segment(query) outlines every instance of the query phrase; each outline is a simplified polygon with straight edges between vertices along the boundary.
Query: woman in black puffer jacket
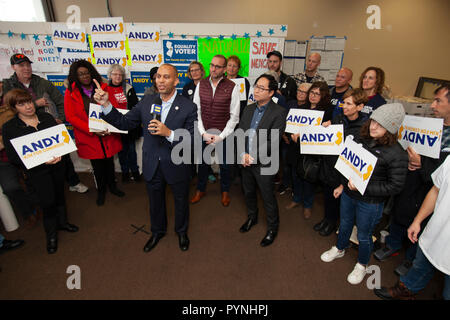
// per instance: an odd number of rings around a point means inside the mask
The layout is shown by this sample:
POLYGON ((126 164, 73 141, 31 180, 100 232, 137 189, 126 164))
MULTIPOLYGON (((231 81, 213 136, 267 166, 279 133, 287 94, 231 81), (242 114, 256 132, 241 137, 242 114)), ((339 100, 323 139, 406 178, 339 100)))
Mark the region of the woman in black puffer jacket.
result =
POLYGON ((358 143, 362 143, 363 147, 377 157, 377 162, 363 196, 356 189, 351 180, 335 189, 334 194, 335 198, 341 196, 340 215, 340 224, 337 244, 322 254, 321 261, 330 262, 337 258, 344 256, 345 250, 349 245, 349 241, 355 221, 357 228, 357 236, 359 244, 358 251, 358 261, 353 270, 347 277, 348 282, 352 284, 359 284, 364 278, 373 248, 372 234, 374 229, 381 219, 385 201, 391 196, 397 194, 403 189, 406 177, 408 164, 408 155, 397 142, 397 134, 405 116, 404 108, 400 103, 383 105, 373 112, 369 120, 363 125, 358 143))

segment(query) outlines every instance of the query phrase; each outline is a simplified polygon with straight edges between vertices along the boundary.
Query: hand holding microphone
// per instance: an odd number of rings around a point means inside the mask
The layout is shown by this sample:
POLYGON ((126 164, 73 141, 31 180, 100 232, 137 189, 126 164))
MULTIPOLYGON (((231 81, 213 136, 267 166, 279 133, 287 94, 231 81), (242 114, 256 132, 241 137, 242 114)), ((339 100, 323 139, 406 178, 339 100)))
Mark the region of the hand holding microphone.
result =
POLYGON ((166 127, 164 123, 161 122, 162 102, 160 97, 157 97, 151 107, 150 113, 152 114, 153 118, 149 123, 148 128, 150 134, 154 135, 158 135, 167 137, 171 135, 171 130, 166 127))

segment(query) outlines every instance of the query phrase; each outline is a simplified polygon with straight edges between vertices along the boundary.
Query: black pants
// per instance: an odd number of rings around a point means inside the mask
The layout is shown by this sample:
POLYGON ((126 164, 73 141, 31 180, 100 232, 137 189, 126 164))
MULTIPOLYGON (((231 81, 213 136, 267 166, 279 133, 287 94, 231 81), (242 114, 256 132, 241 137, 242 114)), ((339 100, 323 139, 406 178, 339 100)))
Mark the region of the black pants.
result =
POLYGON ((257 187, 259 188, 267 215, 267 220, 268 230, 278 231, 279 223, 279 213, 277 201, 274 192, 274 175, 261 175, 260 171, 261 167, 258 165, 253 165, 249 167, 242 168, 242 182, 248 213, 248 217, 252 219, 257 219, 258 215, 257 198, 257 187))
POLYGON ((32 187, 39 200, 39 204, 43 211, 43 217, 44 227, 47 237, 56 237, 58 227, 67 224, 67 215, 65 205, 64 187, 65 175, 64 160, 54 165, 43 165, 47 167, 37 170, 30 169, 27 173, 29 179, 29 183, 32 187))
POLYGON ((322 184, 322 187, 324 199, 324 216, 327 221, 332 224, 336 224, 339 218, 340 208, 340 197, 336 199, 333 194, 334 190, 333 188, 325 184, 322 184))
MULTIPOLYGON (((167 230, 166 194, 166 189, 167 183, 163 173, 159 166, 158 167, 151 181, 146 182, 147 189, 150 205, 151 233, 165 234, 167 230)), ((185 180, 174 184, 169 184, 174 197, 175 217, 175 232, 179 234, 187 234, 189 215, 189 180, 185 180)))
POLYGON ((65 178, 69 185, 70 186, 74 186, 81 182, 78 175, 75 171, 74 166, 69 154, 65 154, 67 155, 62 156, 62 161, 66 162, 65 163, 65 178))
POLYGON ((91 164, 93 168, 97 186, 98 193, 105 193, 107 186, 110 188, 114 188, 116 185, 115 180, 114 161, 114 157, 98 159, 91 159, 91 164))
POLYGON ((0 185, 2 188, 3 192, 9 199, 13 205, 20 213, 26 220, 32 213, 33 215, 35 201, 32 200, 32 196, 27 192, 25 192, 22 186, 19 181, 20 172, 15 166, 7 162, 0 161, 0 185))

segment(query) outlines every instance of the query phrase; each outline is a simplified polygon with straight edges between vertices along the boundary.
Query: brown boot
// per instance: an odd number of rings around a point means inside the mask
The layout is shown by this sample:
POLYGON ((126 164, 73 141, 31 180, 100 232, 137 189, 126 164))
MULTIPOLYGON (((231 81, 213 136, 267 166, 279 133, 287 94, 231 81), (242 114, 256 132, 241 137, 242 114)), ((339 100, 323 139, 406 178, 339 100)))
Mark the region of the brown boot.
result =
POLYGON ((383 287, 379 289, 374 289, 374 293, 379 297, 385 300, 415 300, 415 295, 417 295, 413 293, 400 281, 398 281, 395 286, 389 288, 383 287))
POLYGON ((285 207, 287 211, 288 210, 289 210, 297 207, 301 205, 300 204, 294 201, 291 201, 290 204, 289 204, 285 207))
POLYGON ((304 213, 304 218, 306 219, 310 219, 310 218, 312 214, 312 209, 310 208, 304 208, 303 215, 304 213))
POLYGON ((199 202, 202 197, 205 196, 206 192, 202 192, 198 190, 197 189, 196 193, 192 199, 190 200, 191 204, 195 204, 195 203, 199 202))
POLYGON ((230 202, 229 192, 222 192, 222 197, 221 202, 224 207, 228 207, 230 202))

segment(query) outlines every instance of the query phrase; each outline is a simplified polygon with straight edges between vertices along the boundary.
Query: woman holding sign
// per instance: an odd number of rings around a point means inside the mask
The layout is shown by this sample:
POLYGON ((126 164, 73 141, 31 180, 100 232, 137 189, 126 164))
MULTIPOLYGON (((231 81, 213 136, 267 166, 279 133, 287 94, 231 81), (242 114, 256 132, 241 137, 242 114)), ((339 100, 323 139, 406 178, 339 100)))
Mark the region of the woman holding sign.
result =
POLYGON ((348 282, 352 284, 359 284, 364 278, 369 261, 372 253, 373 245, 372 235, 375 228, 382 216, 385 201, 391 196, 397 194, 403 189, 406 178, 408 163, 408 156, 397 141, 397 134, 406 114, 401 104, 396 103, 382 105, 374 111, 367 122, 361 127, 360 139, 354 139, 377 158, 376 164, 374 168, 369 167, 364 170, 364 175, 369 174, 369 181, 363 195, 358 191, 351 179, 334 190, 335 198, 341 196, 340 213, 340 224, 337 244, 321 255, 321 261, 330 262, 337 258, 344 257, 345 249, 349 246, 349 242, 355 222, 357 227, 358 249, 358 259, 353 271, 347 277, 348 282))
POLYGON ((34 133, 58 125, 53 116, 45 112, 36 113, 35 107, 32 101, 32 96, 26 91, 22 89, 12 89, 5 97, 5 102, 7 106, 13 110, 16 114, 12 119, 5 123, 2 129, 4 143, 6 152, 10 163, 22 168, 27 177, 29 183, 37 196, 44 215, 44 228, 46 233, 47 243, 47 252, 50 254, 57 252, 57 234, 58 230, 62 230, 70 232, 78 232, 78 227, 69 223, 68 224, 65 203, 64 189, 65 173, 64 162, 61 162, 61 156, 42 164, 27 170, 11 143, 11 139, 34 133))
MULTIPOLYGON (((68 78, 69 82, 69 86, 65 93, 65 101, 64 106, 67 121, 73 125, 76 145, 78 149, 77 152, 80 158, 90 159, 92 165, 97 186, 98 194, 96 202, 98 206, 104 205, 107 186, 110 192, 118 197, 122 197, 126 194, 117 188, 115 180, 114 157, 122 148, 121 138, 119 134, 106 131, 100 132, 91 132, 89 128, 89 109, 91 103, 97 104, 93 97, 96 86, 100 87, 104 90, 108 90, 108 85, 102 81, 102 77, 90 62, 84 60, 80 60, 73 63, 70 68, 68 78)), ((109 98, 112 104, 117 107, 117 103, 112 94, 109 98)))

